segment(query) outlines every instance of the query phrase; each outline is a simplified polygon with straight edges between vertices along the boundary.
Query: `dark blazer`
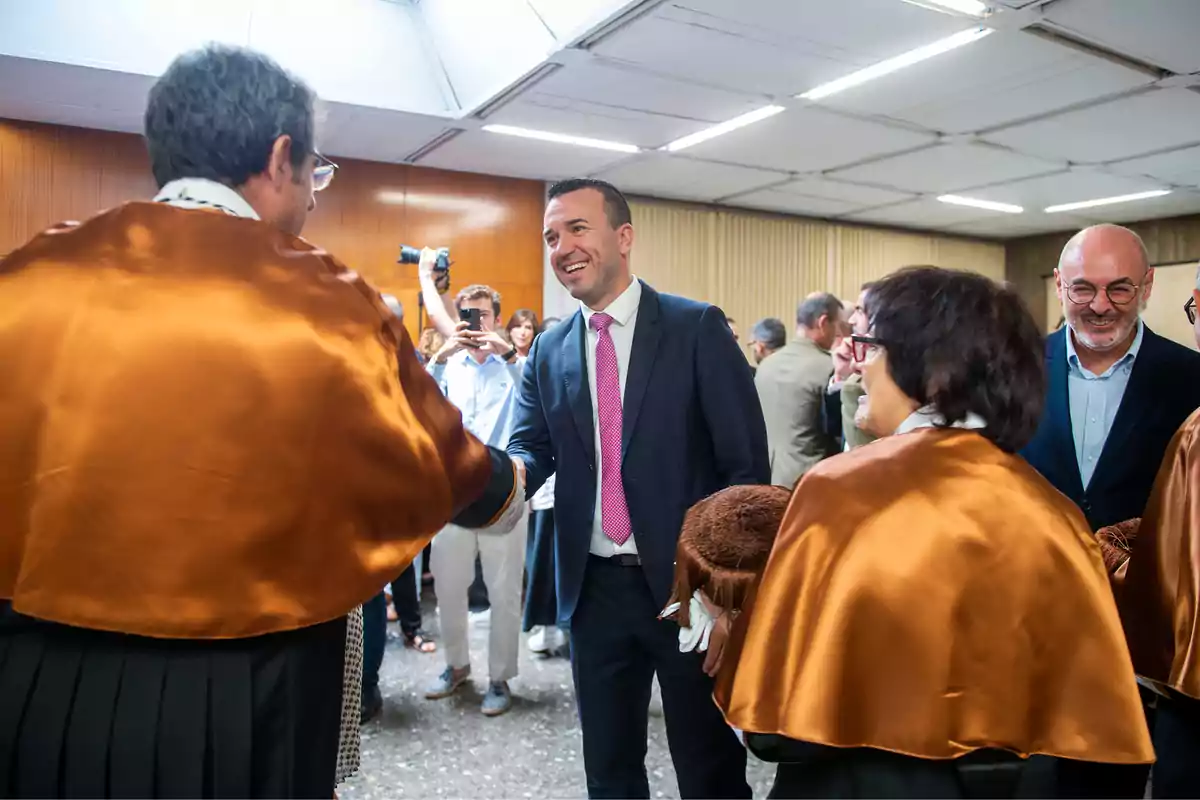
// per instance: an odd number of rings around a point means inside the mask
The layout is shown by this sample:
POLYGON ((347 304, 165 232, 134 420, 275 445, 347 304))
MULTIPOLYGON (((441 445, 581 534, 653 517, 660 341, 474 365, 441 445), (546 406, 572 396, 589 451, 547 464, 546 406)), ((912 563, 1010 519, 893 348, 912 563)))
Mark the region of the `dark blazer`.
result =
POLYGON ((1166 449, 1179 426, 1200 404, 1200 354, 1153 333, 1147 326, 1120 406, 1088 488, 1084 491, 1075 452, 1068 397, 1068 370, 1065 327, 1048 336, 1046 347, 1048 378, 1047 401, 1035 436, 1020 453, 1029 463, 1083 510, 1094 530, 1142 515, 1166 449))
MULTIPOLYGON (((770 479, 764 419, 747 362, 731 336, 720 308, 658 292, 643 283, 623 401, 622 478, 636 544, 652 594, 660 607, 666 604, 672 583, 676 543, 686 510, 701 498, 733 484, 766 484, 770 479)), ((526 461, 527 493, 530 498, 551 473, 556 474, 555 499, 557 586, 560 619, 570 619, 579 597, 589 552, 595 509, 597 455, 585 354, 586 332, 582 313, 577 311, 570 319, 537 337, 527 360, 508 452, 526 461)))

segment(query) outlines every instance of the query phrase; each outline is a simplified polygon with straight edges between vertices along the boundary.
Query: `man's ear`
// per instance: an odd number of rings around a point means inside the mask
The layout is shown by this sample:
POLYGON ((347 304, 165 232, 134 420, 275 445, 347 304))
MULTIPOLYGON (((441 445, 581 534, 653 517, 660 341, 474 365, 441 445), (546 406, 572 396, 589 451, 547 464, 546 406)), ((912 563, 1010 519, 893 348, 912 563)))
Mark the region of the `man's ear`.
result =
POLYGON ((285 134, 278 137, 273 143, 267 167, 267 173, 271 183, 276 186, 282 186, 291 179, 293 170, 291 156, 293 141, 290 136, 285 134))
POLYGON ((625 224, 618 230, 619 248, 619 252, 623 255, 628 255, 632 248, 634 241, 634 230, 632 224, 625 224))

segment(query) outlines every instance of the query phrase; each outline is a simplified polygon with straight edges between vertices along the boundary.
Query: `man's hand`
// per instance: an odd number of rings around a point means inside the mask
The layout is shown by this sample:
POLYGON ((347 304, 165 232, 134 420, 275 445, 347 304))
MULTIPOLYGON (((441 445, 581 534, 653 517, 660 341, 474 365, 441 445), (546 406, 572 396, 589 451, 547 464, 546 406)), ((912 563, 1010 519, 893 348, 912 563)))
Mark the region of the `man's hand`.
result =
POLYGON ((461 321, 455 326, 456 334, 448 339, 433 357, 433 361, 438 364, 444 364, 449 357, 465 348, 474 347, 474 342, 467 334, 472 333, 468 330, 469 322, 461 321))
POLYGON ((433 279, 435 275, 435 267, 438 257, 438 251, 428 247, 424 247, 421 252, 420 259, 418 266, 418 276, 420 280, 433 279))
POLYGON ((439 294, 444 295, 450 288, 449 274, 448 270, 441 270, 435 269, 439 254, 437 250, 427 247, 422 249, 418 269, 418 277, 420 282, 431 281, 439 294))
POLYGON ((493 354, 502 357, 514 349, 513 345, 495 331, 467 331, 465 335, 484 352, 493 354))
POLYGON ((834 369, 833 378, 838 383, 842 383, 854 374, 857 370, 853 357, 853 345, 849 337, 844 337, 836 343, 832 351, 834 369))

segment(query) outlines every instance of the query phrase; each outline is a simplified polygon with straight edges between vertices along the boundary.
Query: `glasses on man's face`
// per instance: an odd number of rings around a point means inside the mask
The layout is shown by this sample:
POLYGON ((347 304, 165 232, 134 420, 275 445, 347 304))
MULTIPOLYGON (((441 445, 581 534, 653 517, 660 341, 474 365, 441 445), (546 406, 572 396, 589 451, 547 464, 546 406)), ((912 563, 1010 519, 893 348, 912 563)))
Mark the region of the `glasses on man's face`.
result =
POLYGON ((1197 305, 1195 297, 1193 296, 1185 303, 1184 310, 1190 324, 1194 325, 1197 317, 1197 305))
POLYGON ((850 337, 853 360, 857 363, 864 363, 874 357, 883 346, 883 344, 877 337, 861 334, 852 334, 850 337))
MULTIPOLYGON (((1110 303, 1117 306, 1122 306, 1131 303, 1137 296, 1142 285, 1124 281, 1106 285, 1103 289, 1110 303)), ((1066 293, 1069 300, 1076 305, 1088 305, 1094 300, 1099 291, 1094 285, 1084 282, 1078 282, 1067 285, 1066 293)))
POLYGON ((322 191, 330 185, 338 169, 338 165, 318 152, 314 151, 316 163, 313 169, 313 191, 318 192, 322 191))

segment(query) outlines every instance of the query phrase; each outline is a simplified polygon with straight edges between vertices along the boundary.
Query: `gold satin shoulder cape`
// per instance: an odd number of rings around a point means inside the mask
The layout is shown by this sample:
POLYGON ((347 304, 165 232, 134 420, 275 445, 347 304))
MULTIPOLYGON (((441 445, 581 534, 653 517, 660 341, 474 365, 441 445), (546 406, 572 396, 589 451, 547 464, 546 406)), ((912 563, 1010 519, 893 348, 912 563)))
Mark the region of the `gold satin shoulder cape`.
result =
POLYGON ((924 429, 883 439, 821 463, 804 477, 794 493, 750 610, 735 624, 717 683, 716 699, 731 726, 834 747, 868 747, 929 759, 950 759, 984 747, 1110 763, 1150 763, 1154 756, 1120 622, 1097 545, 1080 511, 1024 462, 970 431, 924 429))
POLYGON ((1200 621, 1197 617, 1197 601, 1200 596, 1200 411, 1196 411, 1183 423, 1167 450, 1129 558, 1126 574, 1118 596, 1136 674, 1200 700, 1200 621))
POLYGON ((452 515, 478 495, 491 474, 487 449, 463 431, 459 414, 420 367, 407 334, 372 288, 328 254, 263 222, 212 212, 136 201, 79 224, 53 228, 0 262, 0 595, 22 614, 74 626, 158 637, 189 638, 245 637, 307 626, 344 615, 395 577, 452 515))

